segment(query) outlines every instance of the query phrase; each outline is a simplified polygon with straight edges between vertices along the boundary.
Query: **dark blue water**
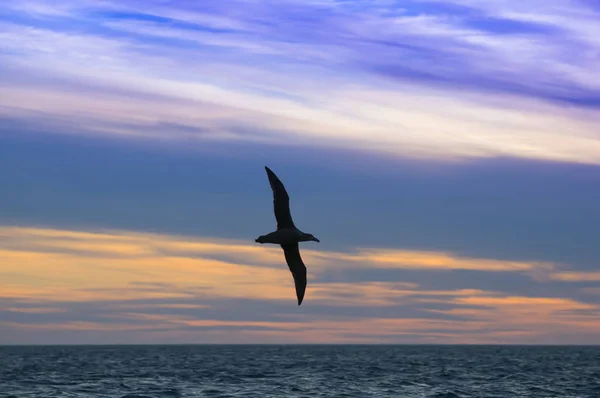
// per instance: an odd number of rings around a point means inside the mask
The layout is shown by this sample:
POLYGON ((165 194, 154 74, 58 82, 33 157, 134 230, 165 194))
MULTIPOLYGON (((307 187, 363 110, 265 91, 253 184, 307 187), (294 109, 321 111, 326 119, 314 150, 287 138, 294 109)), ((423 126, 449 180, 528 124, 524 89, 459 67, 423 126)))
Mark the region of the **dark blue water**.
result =
POLYGON ((0 347, 0 397, 106 397, 129 398, 156 397, 407 397, 434 398, 473 397, 490 398, 527 397, 577 397, 600 398, 600 347, 521 347, 499 346, 66 346, 48 347, 0 347))

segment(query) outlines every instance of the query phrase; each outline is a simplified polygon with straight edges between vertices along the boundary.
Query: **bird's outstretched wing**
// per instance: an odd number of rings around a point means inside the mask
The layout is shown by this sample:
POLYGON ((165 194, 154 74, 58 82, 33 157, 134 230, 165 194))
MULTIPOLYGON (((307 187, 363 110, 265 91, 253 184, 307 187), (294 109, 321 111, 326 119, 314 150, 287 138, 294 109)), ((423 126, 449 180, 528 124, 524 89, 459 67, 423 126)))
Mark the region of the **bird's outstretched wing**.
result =
POLYGON ((277 223, 277 229, 288 228, 295 228, 291 215, 289 204, 289 196, 284 186, 277 176, 267 167, 265 167, 273 193, 274 211, 277 223))
POLYGON ((298 243, 293 244, 280 245, 283 249, 286 261, 294 279, 297 298, 299 306, 302 303, 305 293, 307 282, 307 271, 300 254, 298 243))

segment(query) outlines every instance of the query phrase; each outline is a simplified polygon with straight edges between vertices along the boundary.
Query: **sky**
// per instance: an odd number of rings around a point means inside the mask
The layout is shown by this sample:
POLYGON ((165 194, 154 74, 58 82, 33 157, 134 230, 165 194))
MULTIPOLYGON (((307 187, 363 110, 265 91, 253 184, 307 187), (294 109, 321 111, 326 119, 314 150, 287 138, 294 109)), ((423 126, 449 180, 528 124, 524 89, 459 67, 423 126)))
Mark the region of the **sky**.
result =
POLYGON ((600 78, 600 3, 587 0, 402 0, 229 0, 198 2, 179 0, 3 0, 0 11, 0 344, 340 343, 463 344, 600 344, 600 78), (321 241, 300 244, 308 272, 308 287, 301 307, 296 302, 293 281, 279 247, 255 244, 254 239, 276 228, 265 164, 277 174, 288 190, 295 224, 321 241))

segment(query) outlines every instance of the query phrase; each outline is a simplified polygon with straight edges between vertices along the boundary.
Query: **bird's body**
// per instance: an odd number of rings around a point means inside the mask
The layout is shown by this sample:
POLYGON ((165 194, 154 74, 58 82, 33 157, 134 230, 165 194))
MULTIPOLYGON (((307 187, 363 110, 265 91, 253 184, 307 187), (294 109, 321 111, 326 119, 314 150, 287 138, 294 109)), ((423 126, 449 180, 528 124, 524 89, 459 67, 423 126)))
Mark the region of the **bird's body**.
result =
POLYGON ((294 278, 297 297, 299 306, 301 304, 304 297, 307 282, 306 275, 306 269, 299 252, 299 242, 314 241, 318 242, 320 241, 311 234, 305 233, 300 230, 294 225, 289 207, 289 196, 283 185, 276 175, 267 167, 265 166, 271 187, 273 192, 274 210, 277 223, 277 230, 265 235, 261 236, 254 241, 262 244, 266 243, 277 244, 281 245, 288 266, 294 278))
POLYGON ((257 239, 256 242, 261 243, 265 243, 280 244, 280 245, 297 243, 305 241, 309 241, 313 240, 310 234, 306 234, 296 228, 283 228, 262 236, 257 239))

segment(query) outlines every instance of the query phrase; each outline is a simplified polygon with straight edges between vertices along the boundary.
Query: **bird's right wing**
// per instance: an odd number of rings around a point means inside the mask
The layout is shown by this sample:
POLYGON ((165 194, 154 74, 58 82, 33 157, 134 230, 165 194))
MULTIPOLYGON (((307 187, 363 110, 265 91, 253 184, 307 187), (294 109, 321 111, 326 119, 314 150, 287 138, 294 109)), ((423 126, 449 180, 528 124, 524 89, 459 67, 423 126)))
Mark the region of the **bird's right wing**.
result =
POLYGON ((267 167, 265 167, 273 193, 274 211, 277 223, 277 229, 288 228, 295 228, 291 215, 289 204, 289 196, 284 186, 277 176, 267 167))
POLYGON ((297 298, 299 306, 302 303, 305 293, 307 282, 307 270, 300 255, 298 243, 293 244, 280 245, 283 249, 286 261, 294 279, 297 298))

